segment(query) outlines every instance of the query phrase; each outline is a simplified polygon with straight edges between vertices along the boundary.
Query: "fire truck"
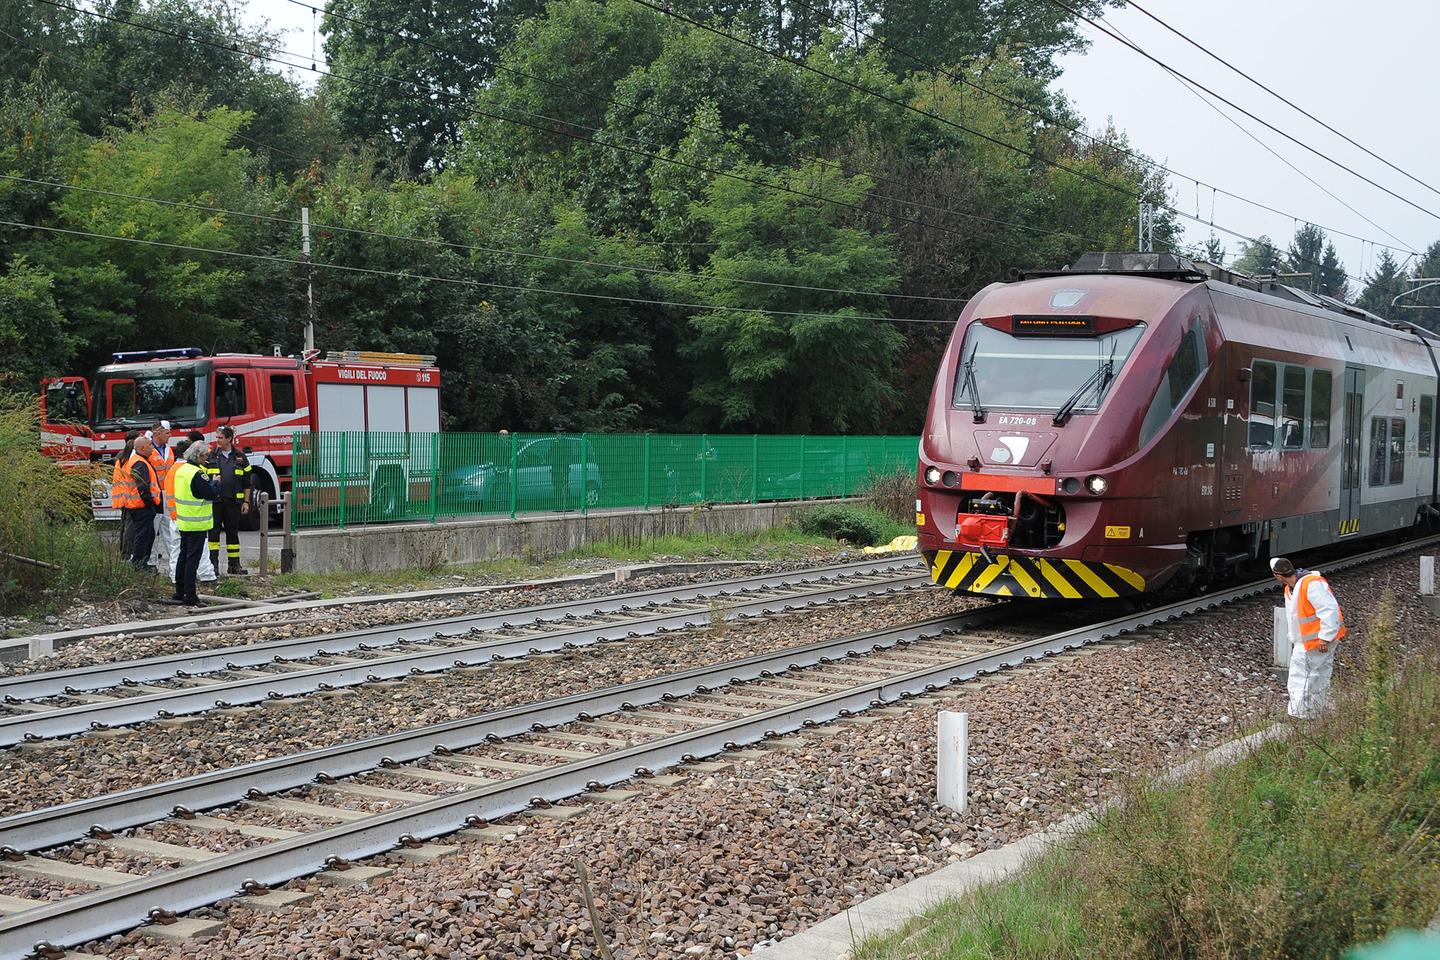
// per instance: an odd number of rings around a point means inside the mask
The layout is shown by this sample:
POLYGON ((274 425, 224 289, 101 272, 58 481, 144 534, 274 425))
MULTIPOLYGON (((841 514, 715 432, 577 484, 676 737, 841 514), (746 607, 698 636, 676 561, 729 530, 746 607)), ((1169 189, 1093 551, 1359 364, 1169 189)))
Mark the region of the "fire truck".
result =
MULTIPOLYGON (((360 351, 315 351, 292 357, 224 353, 207 356, 196 347, 118 353, 89 380, 75 375, 42 380, 41 451, 65 467, 112 463, 123 447, 126 431, 151 429, 159 419, 171 422, 173 441, 196 429, 213 441, 219 426, 234 428, 236 445, 250 458, 255 489, 275 498, 290 489, 297 432, 349 431, 362 442, 367 433, 384 432, 389 436, 440 431, 440 373, 432 356, 360 351)), ((390 457, 354 457, 376 476, 347 478, 372 504, 381 495, 403 503, 409 473, 430 467, 403 456, 390 457)), ((109 471, 96 481, 91 501, 98 519, 114 519, 119 513, 110 503, 109 471)), ((249 519, 258 525, 258 511, 250 510, 249 519)))

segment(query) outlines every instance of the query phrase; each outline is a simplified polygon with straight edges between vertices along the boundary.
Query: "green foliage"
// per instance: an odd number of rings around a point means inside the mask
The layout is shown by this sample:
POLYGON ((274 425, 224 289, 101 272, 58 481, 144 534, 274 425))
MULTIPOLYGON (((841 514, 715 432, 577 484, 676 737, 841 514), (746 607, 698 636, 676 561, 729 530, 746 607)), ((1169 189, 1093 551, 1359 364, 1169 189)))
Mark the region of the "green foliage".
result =
POLYGON ((38 407, 28 396, 0 392, 0 501, 8 505, 0 513, 0 613, 35 612, 50 609, 76 598, 111 600, 144 592, 133 569, 119 557, 117 548, 102 541, 88 521, 91 473, 61 469, 37 450, 38 407))
POLYGON ((796 516, 796 524, 802 532, 845 541, 856 546, 872 546, 888 542, 898 536, 913 532, 913 522, 909 530, 869 506, 834 505, 812 507, 796 516))
MULTIPOLYGON (((201 210, 129 199, 116 194, 153 197, 178 203, 245 208, 249 203, 248 152, 226 146, 248 117, 222 108, 197 121, 169 108, 162 110, 136 128, 94 141, 75 161, 69 182, 107 193, 64 191, 53 204, 53 218, 63 228, 114 236, 142 238, 155 243, 223 250, 239 249, 245 242, 247 224, 201 210)), ((87 360, 94 362, 119 345, 137 349, 196 342, 208 348, 241 341, 245 329, 235 310, 244 272, 225 258, 160 246, 69 236, 61 243, 47 237, 21 246, 38 267, 53 275, 55 300, 67 319, 61 332, 91 346, 87 360)))
POLYGON ((894 523, 903 526, 913 526, 915 513, 914 506, 918 486, 915 470, 909 466, 888 474, 872 476, 859 495, 868 506, 894 523))
POLYGON ((692 398, 700 408, 714 411, 724 426, 780 433, 864 432, 878 428, 894 397, 891 365, 903 342, 900 334, 884 323, 856 316, 867 311, 884 314, 885 300, 778 286, 760 287, 718 282, 726 278, 821 287, 846 287, 879 294, 897 284, 897 262, 889 236, 864 228, 841 207, 812 200, 796 194, 820 194, 847 204, 858 205, 870 183, 865 177, 847 178, 830 168, 812 164, 785 171, 771 171, 752 164, 738 168, 751 180, 777 185, 794 193, 767 190, 755 183, 717 178, 693 213, 709 227, 715 247, 700 278, 675 283, 682 292, 725 308, 696 315, 690 320, 694 336, 686 351, 699 362, 692 398), (757 312, 756 308, 807 314, 788 317, 757 312))
MULTIPOLYGON (((238 0, 103 0, 107 21, 23 0, 0 9, 0 27, 16 41, 0 49, 0 173, 112 193, 0 180, 0 221, 254 255, 254 259, 0 227, 0 338, 19 382, 50 372, 86 373, 115 350, 191 344, 215 351, 297 351, 307 310, 305 270, 282 260, 299 259, 299 208, 311 208, 318 346, 436 353, 443 369, 446 428, 720 430, 911 433, 924 412, 935 366, 963 298, 1016 268, 1064 265, 1087 248, 1134 248, 1134 196, 1164 199, 1165 184, 1152 168, 1123 154, 1124 134, 1106 129, 1097 145, 1066 130, 1084 122, 1049 85, 1058 55, 1083 45, 1071 17, 1046 0, 879 0, 854 6, 682 0, 678 10, 806 63, 812 72, 629 2, 328 0, 323 26, 330 75, 309 91, 252 54, 277 50, 274 31, 246 26, 238 0), (942 322, 933 326, 858 319, 863 315, 942 322), (878 42, 840 28, 836 20, 875 32, 878 42), (207 213, 182 204, 227 207, 240 215, 207 213)), ((1170 245, 1179 231, 1165 214, 1155 242, 1170 245)))
POLYGON ((324 78, 323 89, 331 101, 341 131, 353 139, 380 147, 398 173, 414 176, 440 163, 458 141, 465 110, 465 92, 480 89, 493 73, 498 51, 511 39, 520 20, 539 11, 539 4, 528 0, 432 0, 423 4, 398 0, 328 0, 324 22, 326 58, 333 74, 324 78))
POLYGON ((66 365, 74 355, 77 341, 65 333, 63 318, 53 296, 53 276, 32 266, 23 256, 11 262, 6 272, 0 275, 0 352, 5 358, 2 388, 20 391, 31 390, 41 377, 65 372, 66 365))
POLYGON ((1388 249, 1381 249, 1371 273, 1366 279, 1362 293, 1356 303, 1363 308, 1391 320, 1410 319, 1403 315, 1409 312, 1392 305, 1395 299, 1412 285, 1405 283, 1405 276, 1400 264, 1388 249))

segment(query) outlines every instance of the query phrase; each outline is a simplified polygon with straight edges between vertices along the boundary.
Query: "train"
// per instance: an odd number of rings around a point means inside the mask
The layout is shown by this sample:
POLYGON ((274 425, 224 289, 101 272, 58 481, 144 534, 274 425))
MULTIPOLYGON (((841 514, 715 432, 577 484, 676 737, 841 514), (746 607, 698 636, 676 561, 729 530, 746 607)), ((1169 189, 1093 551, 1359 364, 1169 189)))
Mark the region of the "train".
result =
POLYGON ((1433 524, 1439 519, 1440 444, 1436 442, 1437 345, 1435 334, 1271 278, 1252 278, 1170 253, 1087 253, 1065 269, 1030 272, 983 289, 964 306, 937 372, 918 450, 917 541, 935 583, 956 593, 1071 601, 1184 595, 1233 578, 1276 556, 1433 524))

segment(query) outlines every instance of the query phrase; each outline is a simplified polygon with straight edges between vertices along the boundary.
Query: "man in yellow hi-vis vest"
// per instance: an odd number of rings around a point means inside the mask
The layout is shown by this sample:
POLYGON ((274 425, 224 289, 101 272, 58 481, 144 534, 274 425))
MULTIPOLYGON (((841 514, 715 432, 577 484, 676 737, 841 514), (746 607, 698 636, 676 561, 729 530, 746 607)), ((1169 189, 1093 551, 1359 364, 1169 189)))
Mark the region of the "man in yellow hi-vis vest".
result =
POLYGON ((183 460, 174 469, 173 487, 177 526, 181 541, 173 602, 197 606, 200 602, 196 590, 196 573, 214 519, 213 508, 216 492, 202 468, 209 453, 208 445, 202 441, 193 444, 186 450, 183 460))
POLYGON ((1290 560, 1282 557, 1270 560, 1272 575, 1285 586, 1285 606, 1292 647, 1288 675, 1289 715, 1303 719, 1312 719, 1329 704, 1335 645, 1347 634, 1342 611, 1327 581, 1318 573, 1297 569, 1290 560))

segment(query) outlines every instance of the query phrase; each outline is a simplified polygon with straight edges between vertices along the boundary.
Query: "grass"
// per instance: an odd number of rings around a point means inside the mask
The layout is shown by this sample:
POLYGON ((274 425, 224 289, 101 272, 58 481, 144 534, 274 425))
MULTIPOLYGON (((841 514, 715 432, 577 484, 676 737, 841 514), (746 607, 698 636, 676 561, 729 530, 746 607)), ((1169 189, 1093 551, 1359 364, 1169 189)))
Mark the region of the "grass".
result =
POLYGON ((0 505, 0 613, 8 617, 35 618, 67 608, 80 601, 122 602, 150 595, 154 589, 120 557, 117 545, 101 537, 90 517, 89 487, 93 474, 90 470, 63 470, 39 453, 38 405, 32 398, 0 395, 0 505))
POLYGON ((363 572, 297 573, 274 577, 275 588, 319 591, 323 594, 352 593, 359 587, 369 591, 400 591, 455 584, 455 579, 499 582, 549 578, 573 574, 580 568, 655 561, 758 560, 817 557, 834 550, 837 542, 827 537, 804 533, 793 527, 783 526, 752 533, 706 534, 639 539, 612 539, 593 542, 562 556, 543 561, 524 558, 505 558, 481 563, 434 568, 363 572))
POLYGON ((1352 945, 1372 942, 1397 929, 1426 926, 1440 903, 1440 661, 1435 649, 1411 650, 1401 669, 1391 633, 1393 618, 1384 604, 1364 638, 1363 669, 1337 692, 1337 706, 1319 721, 1298 726, 1289 739, 1269 742, 1245 760, 1180 783, 1135 782, 1092 830, 1048 852, 1021 874, 942 905, 895 934, 863 941, 855 951, 856 960, 1101 958, 1192 958, 1198 960, 1338 957, 1352 945))

